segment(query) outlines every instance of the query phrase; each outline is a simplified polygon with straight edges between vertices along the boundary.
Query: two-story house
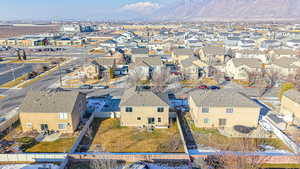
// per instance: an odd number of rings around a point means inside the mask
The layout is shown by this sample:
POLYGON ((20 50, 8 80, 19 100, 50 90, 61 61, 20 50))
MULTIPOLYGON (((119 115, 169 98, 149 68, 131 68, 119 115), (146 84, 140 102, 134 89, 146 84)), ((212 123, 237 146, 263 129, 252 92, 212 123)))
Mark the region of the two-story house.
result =
POLYGON ((236 92, 231 91, 224 89, 216 91, 208 91, 198 90, 191 93, 188 99, 188 101, 190 108, 190 113, 194 122, 196 127, 201 128, 231 128, 237 125, 240 125, 250 127, 257 127, 261 108, 259 105, 243 94, 236 92))
POLYGON ((120 108, 120 112, 121 124, 122 126, 145 127, 169 127, 169 105, 166 98, 152 92, 153 91, 145 90, 138 88, 131 88, 125 91, 121 99, 120 108))
POLYGON ((72 133, 76 130, 81 118, 86 111, 86 95, 80 92, 76 91, 29 91, 23 101, 19 110, 20 114, 20 120, 23 132, 35 130, 39 132, 53 131, 57 131, 63 133, 72 133))

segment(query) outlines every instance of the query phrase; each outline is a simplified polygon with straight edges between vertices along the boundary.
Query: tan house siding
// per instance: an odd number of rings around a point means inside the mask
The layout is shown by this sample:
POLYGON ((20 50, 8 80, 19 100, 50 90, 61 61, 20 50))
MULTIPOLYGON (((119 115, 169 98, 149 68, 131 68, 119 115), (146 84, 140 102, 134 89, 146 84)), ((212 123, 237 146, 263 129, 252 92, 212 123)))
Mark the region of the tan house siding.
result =
POLYGON ((281 114, 286 115, 291 115, 295 117, 296 119, 300 119, 300 104, 295 102, 289 98, 283 95, 282 97, 281 104, 281 114))
POLYGON ((86 98, 85 94, 79 94, 73 106, 72 112, 20 112, 20 119, 21 125, 23 132, 32 131, 32 130, 36 130, 41 133, 41 124, 47 124, 48 126, 48 130, 52 130, 61 132, 62 133, 73 133, 77 128, 80 122, 81 117, 83 116, 86 111, 86 98), (68 114, 66 119, 61 119, 60 117, 60 113, 64 113, 68 114), (64 129, 59 129, 58 124, 66 124, 66 128, 64 129), (30 126, 28 125, 31 124, 30 126))
POLYGON ((27 112, 24 112, 20 113, 20 119, 23 132, 32 131, 32 130, 36 130, 41 133, 41 124, 48 124, 49 131, 50 130, 59 131, 63 133, 72 133, 76 128, 79 121, 80 117, 77 113, 72 113, 72 116, 69 112, 68 114, 68 118, 66 119, 60 119, 59 117, 59 113, 35 113, 27 112), (64 124, 62 123, 69 124, 66 129, 62 130, 59 130, 58 125, 59 124, 64 124), (32 127, 29 127, 28 124, 32 124, 32 127))
POLYGON ((168 126, 169 124, 169 107, 167 106, 157 106, 150 107, 148 106, 132 107, 132 112, 126 112, 126 107, 131 107, 129 106, 124 106, 122 107, 121 108, 121 125, 124 126, 132 126, 136 127, 145 126, 149 126, 148 122, 148 118, 155 118, 155 122, 154 122, 153 126, 168 126), (161 107, 165 110, 162 112, 157 112, 157 108, 159 107, 161 107), (161 122, 158 122, 158 118, 162 119, 161 120, 161 122), (140 118, 140 120, 137 119, 140 118))
POLYGON ((202 113, 202 108, 204 107, 199 107, 195 105, 195 103, 191 97, 189 98, 190 112, 192 117, 194 121, 196 127, 203 128, 225 127, 233 127, 236 125, 241 125, 251 127, 257 127, 259 118, 260 108, 235 107, 206 107, 204 108, 208 108, 209 112, 207 113, 202 113), (226 125, 224 126, 220 126, 219 123, 219 119, 226 119, 226 125), (230 113, 226 113, 227 108, 232 108, 234 112, 230 113), (207 123, 205 123, 205 119, 207 119, 207 123))

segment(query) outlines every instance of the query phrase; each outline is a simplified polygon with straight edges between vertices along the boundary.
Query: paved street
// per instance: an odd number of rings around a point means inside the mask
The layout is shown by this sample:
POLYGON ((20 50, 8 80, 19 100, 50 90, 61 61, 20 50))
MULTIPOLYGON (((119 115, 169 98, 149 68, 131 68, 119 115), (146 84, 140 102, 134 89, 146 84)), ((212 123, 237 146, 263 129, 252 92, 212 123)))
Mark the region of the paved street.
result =
MULTIPOLYGON (((18 106, 19 106, 28 91, 33 90, 39 90, 46 89, 52 84, 59 80, 59 72, 58 70, 43 78, 37 82, 26 88, 17 90, 10 89, 8 90, 1 89, 0 91, 2 95, 6 95, 6 97, 0 100, 0 115, 3 114, 7 113, 18 106)), ((63 70, 73 66, 83 64, 84 60, 83 58, 76 58, 78 59, 74 60, 67 64, 63 66, 62 67, 63 70)), ((64 75, 66 71, 62 71, 62 75, 64 75)))

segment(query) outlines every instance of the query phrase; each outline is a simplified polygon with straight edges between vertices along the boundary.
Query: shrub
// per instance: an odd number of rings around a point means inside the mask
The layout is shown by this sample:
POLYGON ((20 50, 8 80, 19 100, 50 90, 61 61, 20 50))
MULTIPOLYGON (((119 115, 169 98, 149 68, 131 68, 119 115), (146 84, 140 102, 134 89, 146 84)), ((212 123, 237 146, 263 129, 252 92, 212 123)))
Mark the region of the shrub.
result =
POLYGON ((296 87, 295 86, 293 83, 285 83, 281 85, 280 91, 279 95, 281 99, 283 95, 286 91, 287 91, 296 87))

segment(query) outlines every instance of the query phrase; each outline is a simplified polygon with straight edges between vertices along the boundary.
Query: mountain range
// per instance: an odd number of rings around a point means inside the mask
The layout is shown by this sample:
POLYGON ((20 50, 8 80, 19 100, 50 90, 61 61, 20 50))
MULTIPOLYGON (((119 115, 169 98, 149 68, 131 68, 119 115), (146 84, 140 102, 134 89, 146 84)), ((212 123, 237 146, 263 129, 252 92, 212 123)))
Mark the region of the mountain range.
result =
POLYGON ((155 11, 150 17, 161 20, 178 20, 189 21, 212 20, 221 20, 225 19, 232 20, 246 19, 261 20, 268 20, 273 19, 284 20, 295 19, 300 18, 300 0, 182 0, 163 7, 155 11))

